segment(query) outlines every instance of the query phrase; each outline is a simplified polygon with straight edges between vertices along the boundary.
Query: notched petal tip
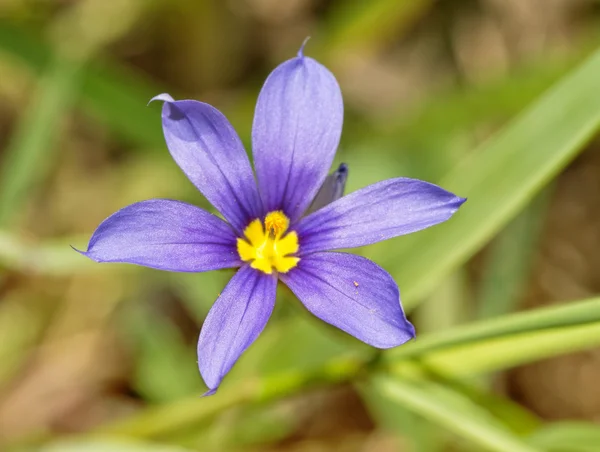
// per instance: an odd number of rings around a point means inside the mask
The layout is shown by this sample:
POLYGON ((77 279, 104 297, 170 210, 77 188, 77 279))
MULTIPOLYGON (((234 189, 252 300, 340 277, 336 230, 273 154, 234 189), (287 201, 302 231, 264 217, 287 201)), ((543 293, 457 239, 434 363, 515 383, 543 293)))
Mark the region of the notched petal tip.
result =
POLYGON ((147 105, 155 101, 170 102, 174 102, 174 99, 167 93, 162 93, 158 95, 153 97, 148 103, 147 105))
POLYGON ((297 53, 297 57, 299 58, 303 58, 304 56, 304 49, 307 43, 310 39, 312 37, 308 36, 304 39, 304 40, 298 52, 297 53))

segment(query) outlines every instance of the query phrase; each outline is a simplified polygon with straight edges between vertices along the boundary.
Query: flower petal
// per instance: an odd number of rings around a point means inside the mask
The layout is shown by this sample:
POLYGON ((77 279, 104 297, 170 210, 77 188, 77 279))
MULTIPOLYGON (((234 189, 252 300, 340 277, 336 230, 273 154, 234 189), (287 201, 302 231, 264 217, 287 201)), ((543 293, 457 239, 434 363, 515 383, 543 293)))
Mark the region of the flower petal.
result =
POLYGON ((455 195, 433 184, 414 179, 396 178, 377 183, 347 195, 302 219, 295 228, 300 238, 300 254, 336 249, 357 247, 418 231, 448 220, 466 200, 455 195))
POLYGON ((343 196, 348 176, 348 166, 344 163, 339 165, 337 170, 328 175, 316 195, 312 203, 307 211, 308 214, 318 210, 343 196))
POLYGON ((264 328, 272 312, 275 301, 277 278, 273 275, 267 275, 248 266, 243 266, 232 278, 218 298, 208 314, 201 331, 198 344, 198 361, 200 372, 209 390, 208 395, 215 392, 223 378, 246 349, 258 336, 264 328))
POLYGON ((266 211, 283 210, 292 223, 298 219, 309 205, 322 184, 332 163, 340 138, 343 119, 343 104, 340 89, 334 76, 323 66, 311 58, 303 56, 300 52, 298 57, 284 62, 269 75, 262 89, 257 102, 252 132, 253 152, 260 192, 266 211))
POLYGON ((167 145, 174 159, 191 181, 236 230, 239 233, 254 219, 262 215, 261 205, 255 181, 248 157, 238 136, 229 122, 221 112, 207 104, 191 100, 173 101, 170 96, 163 94, 152 99, 164 101, 162 116, 164 134, 167 145))
POLYGON ((186 272, 199 272, 234 267, 242 265, 236 250, 236 236, 231 227, 221 219, 197 207, 178 201, 159 199, 153 199, 129 205, 115 213, 102 222, 91 237, 87 252, 81 253, 98 262, 119 262, 136 264, 163 270, 186 272))
POLYGON ((312 254, 301 259, 297 267, 285 274, 280 275, 281 279, 314 315, 365 342, 379 348, 388 348, 401 345, 415 336, 414 327, 406 318, 401 306, 398 288, 391 276, 384 270, 366 258, 346 253, 327 252, 312 254))

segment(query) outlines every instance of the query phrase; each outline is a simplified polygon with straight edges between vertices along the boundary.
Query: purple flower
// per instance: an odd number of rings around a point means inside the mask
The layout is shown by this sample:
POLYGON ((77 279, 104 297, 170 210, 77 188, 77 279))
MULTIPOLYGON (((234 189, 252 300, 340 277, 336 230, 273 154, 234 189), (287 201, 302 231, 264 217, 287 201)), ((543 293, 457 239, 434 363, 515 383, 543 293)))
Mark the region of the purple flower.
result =
POLYGON ((168 271, 199 272, 228 268, 239 268, 210 310, 202 329, 197 347, 200 372, 211 393, 215 392, 224 376, 263 329, 273 310, 278 279, 288 286, 311 313, 374 347, 388 348, 400 345, 414 337, 415 332, 401 308, 398 287, 387 272, 366 258, 330 250, 357 247, 421 230, 449 219, 465 200, 430 183, 406 178, 396 178, 380 182, 342 197, 348 169, 343 163, 336 172, 327 177, 342 131, 343 105, 340 89, 334 76, 314 59, 304 56, 301 49, 297 57, 283 63, 270 74, 258 98, 252 132, 253 154, 258 185, 240 139, 226 118, 211 105, 191 100, 175 101, 165 93, 152 99, 163 101, 162 118, 165 140, 173 158, 192 182, 222 215, 224 220, 197 207, 178 201, 159 199, 144 201, 125 207, 102 222, 93 235, 85 255, 98 262, 126 262, 168 271))

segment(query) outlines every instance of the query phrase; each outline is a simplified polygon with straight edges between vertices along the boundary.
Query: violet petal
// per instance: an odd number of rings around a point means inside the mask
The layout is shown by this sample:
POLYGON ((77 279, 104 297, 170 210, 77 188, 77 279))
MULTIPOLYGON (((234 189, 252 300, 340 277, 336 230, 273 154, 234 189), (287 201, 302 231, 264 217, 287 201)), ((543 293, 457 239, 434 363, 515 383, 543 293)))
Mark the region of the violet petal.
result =
POLYGON ((396 178, 379 182, 345 196, 302 219, 295 228, 300 238, 300 254, 336 249, 358 247, 418 231, 448 220, 465 200, 433 184, 414 179, 396 178))
POLYGON ((264 328, 272 312, 275 301, 277 278, 273 275, 267 275, 248 266, 243 266, 232 278, 211 308, 202 328, 198 344, 198 363, 201 374, 209 390, 206 395, 214 394, 222 379, 229 371, 240 356, 258 336, 264 328))
POLYGON ((236 132, 223 114, 210 105, 192 100, 173 101, 168 95, 163 94, 153 98, 164 102, 162 113, 163 129, 167 145, 174 159, 190 180, 235 229, 239 234, 254 219, 262 216, 262 208, 255 180, 248 157, 236 132))
POLYGON ((311 58, 302 56, 300 51, 299 56, 283 63, 270 74, 261 91, 257 102, 252 132, 253 152, 260 192, 266 211, 283 210, 292 222, 296 221, 310 204, 323 182, 332 163, 340 138, 343 119, 343 104, 340 89, 336 80, 329 70, 311 58))
POLYGON ((348 176, 348 166, 343 163, 339 165, 338 169, 328 175, 316 195, 312 203, 307 211, 307 215, 318 210, 343 196, 348 176))
POLYGON ((400 345, 413 338, 415 334, 413 325, 407 320, 401 307, 398 287, 390 275, 380 267, 366 258, 346 253, 327 252, 312 254, 301 259, 298 266, 287 273, 280 275, 281 279, 313 314, 364 342, 378 348, 388 348, 400 345))
POLYGON ((81 253, 98 262, 113 262, 130 263, 163 270, 186 272, 198 272, 235 267, 241 264, 236 249, 236 235, 228 224, 219 218, 195 206, 177 201, 161 199, 153 199, 132 204, 116 212, 101 223, 91 237, 87 251, 81 253))

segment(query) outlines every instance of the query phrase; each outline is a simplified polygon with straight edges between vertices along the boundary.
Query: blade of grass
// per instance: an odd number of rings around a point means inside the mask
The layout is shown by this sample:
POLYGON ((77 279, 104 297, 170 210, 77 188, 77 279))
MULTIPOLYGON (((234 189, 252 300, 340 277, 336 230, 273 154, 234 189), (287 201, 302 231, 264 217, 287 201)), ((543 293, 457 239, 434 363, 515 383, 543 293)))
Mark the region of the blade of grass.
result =
POLYGON ((413 382, 407 379, 395 379, 388 376, 379 375, 371 379, 374 388, 390 399, 424 417, 431 422, 443 427, 478 446, 485 450, 499 452, 533 452, 542 450, 524 442, 485 410, 466 397, 441 385, 432 382, 424 381, 413 382))
POLYGON ((459 377, 485 374, 527 363, 572 352, 591 349, 600 345, 600 321, 589 324, 554 328, 547 330, 523 333, 459 346, 425 355, 421 359, 424 364, 449 377, 459 377))
MULTIPOLYGON (((71 249, 69 245, 77 243, 86 243, 87 237, 74 237, 49 240, 42 243, 29 243, 14 234, 0 231, 0 266, 25 273, 53 275, 71 275, 75 273, 86 271, 94 267, 92 262, 71 249)), ((105 266, 95 266, 95 271, 111 271, 105 266)))
POLYGON ((485 263, 477 298, 477 318, 489 318, 505 314, 514 311, 531 273, 534 255, 547 209, 549 204, 551 190, 546 189, 539 195, 529 207, 519 214, 493 242, 485 263))
POLYGON ((435 331, 437 332, 451 328, 466 323, 472 316, 472 297, 469 277, 465 268, 460 268, 442 281, 440 285, 427 300, 414 312, 412 317, 419 329, 419 336, 435 331))
POLYGON ((447 447, 447 435, 422 417, 409 410, 383 394, 368 383, 356 385, 369 413, 380 429, 398 436, 398 442, 407 444, 407 450, 435 452, 445 451, 447 447))
POLYGON ((600 425, 589 422, 578 422, 573 421, 567 422, 550 423, 544 426, 528 438, 529 442, 534 445, 540 447, 549 452, 597 452, 600 441, 600 425))
POLYGON ((484 320, 420 337, 415 341, 402 347, 391 350, 385 355, 385 359, 393 361, 420 356, 427 353, 464 344, 474 343, 490 339, 555 328, 588 324, 600 321, 600 297, 587 300, 570 302, 560 305, 506 315, 498 318, 484 320))
MULTIPOLYGON (((317 385, 330 384, 351 381, 368 370, 368 366, 376 364, 369 355, 340 359, 333 359, 324 365, 310 370, 296 370, 274 374, 259 378, 249 379, 209 398, 200 398, 195 396, 145 410, 130 418, 101 427, 97 432, 101 433, 137 437, 165 437, 200 424, 227 409, 237 405, 262 403, 282 398, 317 385)), ((500 335, 524 333, 518 336, 521 340, 530 336, 526 331, 536 331, 545 332, 543 328, 557 327, 556 330, 548 330, 554 335, 561 325, 580 325, 573 328, 587 327, 594 316, 598 323, 591 325, 596 335, 600 329, 600 298, 592 300, 506 316, 502 319, 487 320, 479 322, 464 333, 458 328, 431 336, 397 350, 413 350, 409 353, 397 354, 398 360, 386 366, 394 371, 405 372, 407 366, 414 370, 415 364, 406 359, 445 348, 445 339, 452 345, 463 344, 477 348, 478 342, 500 335), (472 340, 471 345, 465 343, 472 340), (425 346, 419 346, 424 341, 425 346)), ((582 348, 588 347, 590 342, 582 342, 581 337, 577 338, 582 348)), ((561 340, 560 336, 554 336, 552 340, 561 340)), ((571 342, 571 350, 574 349, 575 342, 571 342)), ((581 332, 575 331, 575 334, 581 336, 581 332)), ((512 344, 518 348, 520 344, 512 344)), ((590 339, 589 335, 584 339, 590 339)))
POLYGON ((396 251, 403 259, 395 265, 393 273, 403 291, 404 304, 408 310, 414 308, 452 269, 465 262, 506 224, 562 169, 579 153, 600 127, 600 53, 600 49, 524 112, 473 155, 453 170, 441 183, 443 187, 469 199, 451 221, 403 239, 396 251))
MULTIPOLYGON (((119 135, 141 146, 151 148, 162 148, 164 144, 159 116, 153 108, 146 108, 147 102, 158 93, 166 91, 153 83, 141 74, 125 67, 109 63, 97 58, 86 66, 81 75, 80 92, 83 106, 93 115, 105 123, 119 135)), ((54 53, 51 47, 32 31, 24 30, 5 20, 0 20, 0 49, 28 66, 35 73, 41 74, 54 53)))
MULTIPOLYGON (((118 17, 107 15, 102 0, 75 3, 71 8, 65 8, 50 23, 47 31, 51 37, 51 56, 48 66, 42 68, 42 79, 39 85, 39 91, 21 118, 6 152, 0 175, 0 227, 6 226, 11 221, 31 189, 40 181, 54 160, 53 147, 60 131, 60 123, 75 101, 85 64, 103 47, 121 36, 134 23, 141 11, 142 2, 138 0, 119 0, 113 5, 121 11, 118 17), (92 22, 95 27, 88 27, 92 22)), ((28 42, 24 45, 17 45, 21 50, 32 49, 28 42)), ((4 37, 0 32, 0 44, 4 42, 4 37)), ((39 57, 39 52, 31 54, 39 57)))
MULTIPOLYGON (((545 89, 582 59, 582 52, 559 61, 546 61, 523 68, 507 78, 466 91, 460 90, 441 95, 437 93, 416 113, 403 118, 401 124, 393 124, 393 139, 385 138, 387 148, 395 148, 399 138, 414 144, 434 136, 445 136, 451 131, 469 126, 485 117, 508 116, 518 111, 528 102, 545 89)), ((84 69, 80 90, 83 106, 98 119, 107 124, 119 135, 142 147, 162 148, 164 143, 157 116, 154 110, 146 108, 147 101, 157 93, 167 91, 141 73, 108 60, 95 59, 84 69)), ((0 20, 0 51, 20 61, 36 73, 41 73, 52 55, 52 50, 34 31, 21 28, 6 20, 0 20)), ((249 105, 244 105, 244 121, 252 116, 254 93, 248 96, 249 105)), ((348 24, 339 26, 341 30, 334 33, 349 34, 345 29, 354 30, 353 19, 347 19, 348 24)), ((238 116, 239 105, 227 115, 238 116)), ((240 127, 244 125, 242 119, 232 122, 240 127)), ((368 137, 369 143, 377 137, 368 137)), ((365 20, 357 16, 359 22, 365 20)))
POLYGON ((72 60, 58 57, 51 62, 41 81, 36 95, 21 117, 16 130, 5 152, 1 167, 0 180, 0 227, 9 225, 32 188, 42 179, 54 155, 53 149, 60 130, 60 123, 74 100, 77 87, 80 64, 72 60))
POLYGON ((484 120, 501 120, 517 113, 526 105, 541 95, 551 86, 591 55, 597 46, 598 38, 592 42, 583 43, 581 47, 573 53, 557 58, 546 59, 530 62, 524 66, 515 68, 510 75, 511 76, 472 86, 468 85, 437 93, 426 100, 413 114, 407 115, 402 106, 396 114, 390 116, 389 122, 383 122, 382 126, 391 145, 401 139, 414 144, 434 141, 440 144, 450 135, 458 131, 467 129, 484 120), (432 134, 433 129, 436 133, 432 134))

